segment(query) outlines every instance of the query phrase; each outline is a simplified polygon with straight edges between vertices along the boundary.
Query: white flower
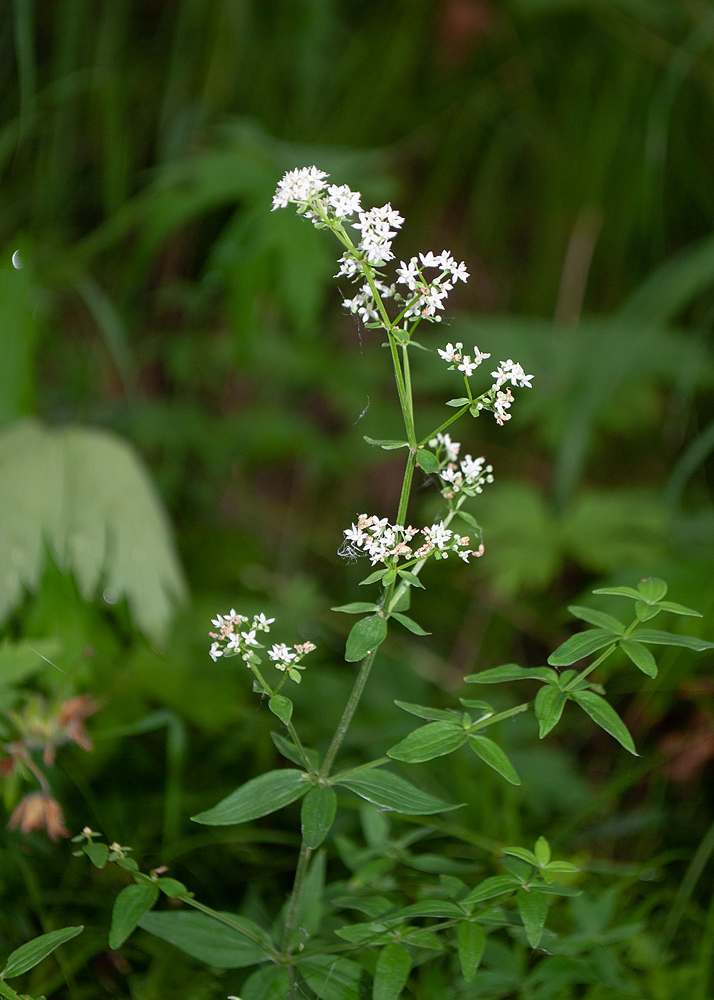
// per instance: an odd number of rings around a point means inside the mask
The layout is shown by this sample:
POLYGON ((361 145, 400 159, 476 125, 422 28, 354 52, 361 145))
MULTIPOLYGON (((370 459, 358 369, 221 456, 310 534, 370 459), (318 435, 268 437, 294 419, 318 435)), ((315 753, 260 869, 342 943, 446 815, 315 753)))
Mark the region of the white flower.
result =
POLYGON ((209 653, 214 662, 221 656, 223 655, 223 651, 219 647, 218 642, 213 642, 210 648, 209 653))
POLYGON ((253 628, 263 631, 269 631, 269 625, 275 622, 275 618, 267 618, 263 612, 254 617, 253 622, 253 628))
POLYGON ((455 345, 448 343, 445 349, 437 349, 438 354, 446 361, 450 363, 460 359, 460 351, 463 347, 463 343, 458 343, 455 345))
POLYGON ((484 360, 491 357, 490 353, 482 353, 476 345, 474 347, 474 362, 480 365, 484 360))
POLYGON ((507 421, 511 419, 511 414, 506 412, 511 407, 514 398, 509 387, 505 392, 499 391, 494 401, 494 412, 497 423, 501 426, 507 421))
POLYGON ((410 291, 414 291, 417 287, 417 285, 421 278, 416 257, 412 257, 407 265, 404 261, 400 261, 400 267, 396 269, 398 283, 407 285, 410 291))
POLYGON ((509 359, 500 363, 499 367, 491 375, 495 380, 498 388, 509 380, 513 386, 531 387, 530 382, 534 376, 525 374, 524 370, 520 364, 509 359))
POLYGON ((360 199, 361 197, 360 192, 354 192, 346 185, 339 186, 335 185, 329 185, 327 201, 333 209, 337 218, 345 218, 356 213, 361 211, 360 199))
POLYGON ((256 630, 254 629, 247 632, 241 632, 241 636, 247 646, 254 645, 256 646, 259 645, 255 637, 256 635, 256 630))
POLYGON ((452 441, 448 433, 442 434, 440 431, 435 437, 429 441, 429 447, 436 448, 439 444, 445 449, 448 462, 455 462, 458 456, 461 446, 459 442, 452 441))
POLYGON ((450 268, 450 272, 454 280, 460 280, 465 283, 470 276, 466 269, 464 261, 454 265, 450 268))
POLYGON ((472 362, 468 356, 464 356, 461 363, 457 366, 459 370, 463 372, 467 377, 471 377, 473 373, 478 367, 478 362, 472 362))
POLYGON ((296 659, 297 654, 291 651, 286 644, 274 644, 270 651, 267 654, 270 659, 277 662, 278 661, 287 664, 296 659))
POLYGON ((273 199, 272 210, 285 207, 290 203, 304 204, 324 191, 324 179, 330 175, 314 166, 288 171, 279 182, 273 199))

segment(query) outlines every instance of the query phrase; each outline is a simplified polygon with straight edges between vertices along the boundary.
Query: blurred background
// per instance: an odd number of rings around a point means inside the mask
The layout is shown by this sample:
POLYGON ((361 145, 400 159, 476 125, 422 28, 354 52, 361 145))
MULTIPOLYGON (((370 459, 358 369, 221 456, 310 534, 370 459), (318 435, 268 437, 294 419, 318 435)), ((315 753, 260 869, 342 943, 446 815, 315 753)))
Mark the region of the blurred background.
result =
MULTIPOLYGON (((322 747, 344 703, 354 670, 341 659, 348 621, 328 608, 355 598, 362 568, 337 559, 342 530, 363 510, 393 517, 401 481, 401 458, 366 445, 362 436, 399 437, 400 419, 386 354, 375 336, 344 315, 335 275, 338 246, 288 211, 270 213, 271 194, 285 170, 314 163, 362 192, 365 206, 390 200, 408 220, 395 246, 398 257, 448 248, 472 275, 451 297, 448 322, 422 334, 430 349, 456 339, 520 363, 535 377, 503 429, 487 418, 461 425, 453 436, 493 464, 496 481, 470 509, 483 526, 486 555, 474 566, 433 566, 413 611, 430 638, 397 635, 388 644, 345 751, 349 761, 381 753, 412 727, 393 699, 453 705, 465 674, 509 661, 538 666, 574 626, 564 607, 575 600, 618 613, 620 606, 589 591, 655 574, 670 582, 670 597, 705 613, 689 630, 710 638, 714 592, 714 414, 712 340, 714 313, 714 7, 703 0, 359 0, 53 0, 16 0, 0 8, 0 629, 0 776, 6 822, 43 773, 71 835, 88 825, 132 849, 143 866, 166 864, 211 906, 273 913, 284 897, 297 845, 291 810, 251 826, 205 832, 187 818, 279 759, 270 740, 271 721, 238 668, 207 659, 209 619, 230 609, 276 616, 275 641, 309 639, 319 645, 295 700, 308 743, 322 747)), ((714 754, 712 656, 667 648, 654 681, 622 668, 607 687, 643 755, 632 759, 606 736, 569 718, 541 745, 533 721, 510 722, 499 735, 524 779, 517 791, 461 755, 420 766, 420 782, 466 801, 462 861, 487 869, 504 842, 530 844, 541 833, 589 870, 583 927, 603 945, 614 979, 604 996, 706 999, 714 944, 712 761, 714 754)), ((105 933, 119 875, 87 869, 40 824, 0 833, 1 954, 42 930, 82 921, 88 929, 60 961, 40 965, 28 987, 51 996, 214 997, 239 990, 240 975, 207 969, 146 934, 109 953, 105 933)), ((442 421, 455 376, 434 355, 418 352, 415 374, 422 434, 442 421)), ((490 979, 467 997, 523 997, 494 956, 490 979)), ((437 513, 439 491, 421 479, 412 505, 415 524, 437 513)), ((523 693, 503 691, 504 707, 523 693)))

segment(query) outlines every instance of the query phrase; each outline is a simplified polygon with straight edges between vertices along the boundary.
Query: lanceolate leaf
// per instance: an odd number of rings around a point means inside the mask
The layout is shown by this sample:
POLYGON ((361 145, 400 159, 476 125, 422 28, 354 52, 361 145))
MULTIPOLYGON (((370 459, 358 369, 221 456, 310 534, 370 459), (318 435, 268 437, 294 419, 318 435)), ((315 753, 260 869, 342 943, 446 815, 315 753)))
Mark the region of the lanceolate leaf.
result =
POLYGON ((429 474, 434 474, 438 473, 440 466, 439 461, 433 453, 424 449, 419 449, 416 454, 416 462, 422 470, 429 474))
POLYGON ((431 634, 422 628, 419 624, 409 617, 396 611, 392 611, 391 616, 395 618, 402 625, 415 635, 422 636, 430 635, 431 634))
MULTIPOLYGON (((271 738, 274 744, 280 753, 289 760, 303 768, 303 762, 298 749, 293 743, 280 734, 275 732, 271 732, 271 738)), ((315 750, 303 747, 304 752, 313 771, 318 771, 321 763, 320 754, 315 750)))
POLYGON ((375 972, 372 995, 373 1000, 398 1000, 407 981, 411 966, 411 961, 409 953, 404 947, 396 943, 390 943, 383 948, 378 958, 375 972))
POLYGON ((702 617, 702 614, 694 610, 680 604, 674 602, 664 601, 660 601, 658 604, 659 609, 680 615, 689 616, 702 617))
POLYGON ((364 440, 369 444, 380 447, 385 450, 394 450, 409 446, 409 442, 393 439, 374 439, 364 435, 364 440))
POLYGON ((30 970, 62 944, 70 940, 81 933, 85 927, 81 925, 56 930, 39 936, 16 949, 9 955, 4 968, 0 974, 0 979, 8 979, 22 974, 30 970))
POLYGON ((355 602, 340 606, 332 607, 331 610, 335 612, 340 612, 350 614, 356 614, 369 613, 378 610, 378 605, 371 602, 355 602))
POLYGON ((379 615, 373 615, 357 622, 353 627, 347 639, 345 658, 348 662, 354 662, 362 660, 367 654, 379 646, 387 636, 387 621, 379 615))
POLYGON ((539 723, 539 738, 544 738, 557 724, 560 720, 567 697, 561 690, 551 685, 540 688, 534 702, 534 710, 539 723))
POLYGON ((359 989, 362 972, 361 966, 350 960, 332 955, 314 955, 299 962, 298 968, 313 991, 320 1000, 359 1000, 360 991, 359 989))
POLYGON ((428 815, 459 808, 460 804, 451 804, 427 793, 422 791, 404 779, 387 771, 371 769, 348 776, 343 779, 337 779, 336 783, 348 788, 363 798, 382 809, 390 810, 408 815, 428 815))
POLYGON ((616 638, 609 630, 595 628, 590 630, 573 635, 554 651, 548 658, 548 663, 554 666, 568 666, 604 647, 614 642, 616 638))
POLYGON ((458 953, 463 977, 468 982, 472 981, 482 957, 485 945, 485 935, 481 926, 477 923, 470 921, 463 921, 458 925, 457 932, 458 953))
POLYGON ((626 627, 617 619, 610 615, 598 610, 580 606, 574 605, 568 607, 568 611, 576 617, 587 622, 592 625, 599 627, 618 635, 622 635, 626 627))
POLYGON ((133 932, 139 921, 155 904, 159 896, 159 890, 157 886, 143 883, 130 885, 121 890, 115 901, 112 913, 111 927, 109 935, 109 947, 114 950, 119 948, 133 932))
POLYGON ((179 910, 162 912, 152 911, 144 915, 138 922, 138 926, 206 964, 225 969, 241 968, 269 960, 271 950, 264 931, 248 919, 230 914, 231 921, 242 925, 258 938, 266 938, 266 948, 236 930, 202 913, 179 910))
POLYGON ((521 887, 517 893, 517 904, 529 944, 534 948, 539 945, 548 909, 547 898, 538 892, 521 887))
POLYGON ((460 901, 462 905, 469 905, 485 901, 500 895, 511 892, 518 888, 519 884, 519 880, 512 876, 492 876, 483 881, 460 901))
POLYGON ((246 822, 269 814, 301 797, 313 786, 304 776, 302 772, 291 769, 282 769, 268 772, 249 781, 212 808, 192 817, 193 821, 207 825, 228 825, 246 822))
POLYGON ((395 705, 410 714, 423 719, 433 721, 444 721, 452 723, 457 721, 455 714, 446 710, 433 708, 426 706, 399 701, 395 701, 395 705))
POLYGON ((271 964, 258 969, 247 978, 241 989, 241 1000, 283 1000, 289 995, 290 989, 289 971, 284 967, 271 964))
POLYGON ((657 667, 655 659, 648 649, 642 643, 629 639, 621 639, 619 645, 633 663, 646 674, 653 678, 657 676, 657 667))
POLYGON ((691 636, 680 635, 654 629, 636 629, 630 634, 630 638, 640 642, 651 644, 659 644, 684 647, 697 651, 703 651, 714 647, 714 643, 691 636))
POLYGON ((475 734, 469 734, 468 738, 471 748, 481 760, 496 771, 510 783, 514 785, 520 785, 521 781, 504 751, 492 740, 487 737, 475 734))
POLYGON ((515 664, 507 664, 494 668, 485 670, 478 673, 469 675, 464 678, 466 682, 473 683, 492 684, 516 680, 536 679, 557 684, 558 677, 557 672, 546 667, 526 669, 515 664))
POLYGON ((635 756, 639 756, 636 751, 634 744, 628 730, 616 712, 606 700, 594 692, 586 690, 572 692, 572 697, 598 725, 620 742, 622 746, 635 756))
POLYGON ((328 785, 317 785, 310 789, 303 801, 301 813, 302 834, 307 846, 313 850, 320 846, 332 827, 337 807, 337 799, 334 789, 328 785))
POLYGON ((422 762, 451 753, 466 742, 466 734, 460 724, 443 721, 436 721, 414 731, 402 741, 386 752, 390 757, 410 763, 422 762))

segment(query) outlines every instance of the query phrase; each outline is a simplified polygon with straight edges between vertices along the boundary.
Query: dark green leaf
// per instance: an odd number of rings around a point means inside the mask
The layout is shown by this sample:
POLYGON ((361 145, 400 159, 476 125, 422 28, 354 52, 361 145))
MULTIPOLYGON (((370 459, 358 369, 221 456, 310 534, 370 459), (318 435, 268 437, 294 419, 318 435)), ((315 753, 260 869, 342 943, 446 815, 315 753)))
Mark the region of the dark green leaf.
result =
POLYGON ((378 605, 371 602, 354 602, 341 606, 332 607, 331 610, 335 612, 340 612, 350 614, 359 614, 372 612, 378 610, 378 605))
POLYGON ((337 798, 333 788, 328 785, 317 785, 310 790, 303 801, 301 812, 302 835, 307 846, 313 850, 320 846, 332 827, 337 807, 337 798))
POLYGON ((468 738, 470 747, 478 757, 513 785, 520 785, 521 781, 504 751, 492 740, 487 737, 475 734, 469 734, 468 738))
POLYGON ((347 959, 328 955, 315 955, 300 961, 298 968, 311 988, 321 1000, 359 1000, 359 988, 362 971, 361 966, 347 959))
POLYGON ((463 977, 468 983, 472 980, 479 965, 482 957, 485 945, 485 935, 481 926, 477 923, 470 921, 462 921, 457 928, 458 953, 463 977))
POLYGON ((630 634, 630 638, 645 643, 678 646, 691 649, 695 651, 703 651, 714 647, 714 643, 691 636, 684 636, 654 629, 637 629, 630 634))
POLYGON ((441 721, 436 721, 418 729, 409 734, 406 738, 387 751, 390 757, 410 763, 422 762, 451 753, 463 745, 466 740, 466 735, 462 727, 457 723, 441 721))
POLYGON ((478 903, 515 890, 519 884, 518 880, 512 876, 493 876, 486 879, 464 897, 461 901, 461 905, 468 905, 478 903))
POLYGON ((283 722, 287 726, 291 719, 293 708, 293 704, 291 700, 285 696, 281 695, 275 695, 269 699, 268 705, 271 712, 283 722))
POLYGON ((665 597, 668 589, 667 583, 658 578, 653 578, 644 579, 638 583, 637 588, 642 598, 649 604, 653 604, 657 603, 665 597))
POLYGON ((544 738, 557 724, 560 720, 567 697, 562 691, 550 684, 539 689, 534 702, 534 710, 539 723, 539 738, 544 738))
POLYGON ((449 711, 395 700, 394 704, 401 709, 416 717, 431 721, 445 721, 453 724, 458 720, 454 713, 449 711))
POLYGON ((241 968, 269 960, 272 949, 264 931, 248 919, 231 914, 227 914, 233 922, 242 926, 248 931, 265 942, 264 946, 232 928, 202 913, 179 910, 162 912, 152 911, 142 917, 137 925, 155 936, 173 945, 192 957, 209 965, 224 969, 241 968))
POLYGON ((558 683, 558 674, 553 670, 546 667, 526 669, 515 664, 507 664, 466 676, 464 680, 469 683, 476 683, 491 684, 517 680, 536 679, 556 684, 558 683))
POLYGON ((600 727, 609 733, 626 749, 635 756, 639 756, 636 751, 631 737, 623 722, 609 703, 603 698, 592 691, 581 690, 572 692, 572 697, 600 727))
POLYGON ((595 628, 572 636, 557 648, 548 658, 548 663, 554 666, 568 666, 614 642, 612 632, 599 628, 595 628))
POLYGON ((188 891, 186 886, 180 881, 170 878, 158 878, 155 883, 159 890, 170 898, 176 898, 187 895, 188 891))
POLYGON ((431 634, 423 629, 417 622, 407 616, 392 610, 391 616, 411 632, 416 635, 421 636, 425 636, 431 634))
POLYGON ((517 905, 525 929, 527 940, 532 948, 536 948, 540 942, 548 908, 547 900, 545 896, 535 891, 521 887, 517 893, 517 905))
POLYGON ((424 586, 416 575, 412 572, 408 570, 399 570, 398 575, 412 586, 425 590, 424 586))
POLYGON ((212 808, 192 817, 193 821, 207 825, 229 825, 246 822, 269 814, 301 797, 312 787, 301 771, 290 769, 282 769, 268 772, 251 780, 239 788, 212 808))
POLYGON ((83 931, 84 927, 80 925, 60 929, 38 936, 13 951, 8 957, 4 968, 0 974, 0 978, 7 979, 20 975, 30 970, 60 946, 78 935, 83 931))
POLYGON ((373 446, 377 446, 385 450, 394 450, 409 446, 408 442, 394 439, 374 439, 364 435, 364 440, 369 444, 373 446))
POLYGON ((377 570, 372 573, 366 578, 360 582, 359 586, 365 585, 369 585, 381 581, 387 572, 386 568, 381 570, 377 570))
POLYGON ((458 904, 443 900, 427 900, 402 908, 388 917, 384 917, 384 922, 402 921, 406 918, 427 917, 441 918, 464 917, 464 910, 458 904))
POLYGON ((576 617, 593 625, 611 632, 617 635, 622 635, 626 627, 619 620, 612 616, 601 611, 576 605, 568 606, 568 611, 576 617))
POLYGON ((347 639, 345 658, 348 662, 360 661, 383 642, 387 634, 387 621, 379 615, 373 615, 357 622, 353 627, 347 639))
POLYGON ((118 895, 113 906, 110 932, 109 937, 109 947, 113 950, 120 948, 137 926, 139 921, 155 904, 159 896, 159 890, 157 886, 143 883, 126 886, 118 895))
MULTIPOLYGON (((303 768, 304 763, 300 755, 298 748, 281 734, 271 731, 271 738, 274 744, 280 753, 289 760, 303 768)), ((318 771, 321 763, 321 756, 317 751, 307 748, 303 748, 308 761, 312 770, 318 771)))
POLYGON ((411 966, 411 961, 409 953, 404 947, 396 943, 390 943, 383 948, 378 958, 374 978, 372 996, 373 1000, 398 1000, 408 979, 411 966))
POLYGON ((83 845, 82 850, 94 866, 100 869, 104 868, 106 864, 109 852, 108 846, 102 843, 89 842, 83 845))
POLYGON ((284 1000, 289 995, 290 983, 288 970, 284 967, 278 966, 271 963, 269 966, 263 966, 250 975, 241 988, 241 1000, 284 1000))
POLYGON ((387 771, 374 769, 370 769, 347 776, 343 779, 337 778, 336 783, 350 789, 363 798, 380 808, 410 815, 428 815, 459 808, 458 804, 451 804, 427 793, 422 791, 404 779, 387 771))
POLYGON ((647 648, 639 642, 631 639, 621 639, 619 645, 633 663, 642 671, 650 677, 656 677, 658 672, 656 662, 653 656, 647 648))
POLYGON ((429 451, 424 449, 419 449, 416 454, 416 461, 420 468, 428 474, 435 474, 439 472, 440 467, 440 463, 436 455, 429 451))

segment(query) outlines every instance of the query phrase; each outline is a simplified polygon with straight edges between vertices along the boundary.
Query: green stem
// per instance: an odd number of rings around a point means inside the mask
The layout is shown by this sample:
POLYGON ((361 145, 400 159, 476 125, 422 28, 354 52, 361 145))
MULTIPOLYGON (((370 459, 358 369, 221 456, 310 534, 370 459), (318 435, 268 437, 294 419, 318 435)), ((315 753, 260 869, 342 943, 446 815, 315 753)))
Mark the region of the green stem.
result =
POLYGON ((370 651, 361 663, 358 674, 344 711, 318 774, 322 779, 326 779, 329 775, 331 767, 348 730, 366 684, 376 655, 377 649, 370 651))
POLYGON ((467 732, 472 733, 476 732, 482 729, 487 728, 496 723, 504 720, 526 711, 530 707, 530 702, 526 702, 514 707, 510 709, 484 719, 478 721, 468 728, 467 732))
MULTIPOLYGON (((608 657, 612 654, 617 647, 617 641, 605 649, 603 653, 598 656, 595 661, 569 682, 562 690, 566 692, 572 690, 583 680, 588 676, 608 657)), ((638 618, 628 626, 623 634, 618 640, 627 638, 640 622, 638 618)))
POLYGON ((391 758, 387 757, 383 757, 373 761, 350 768, 340 772, 333 777, 333 782, 337 783, 343 779, 357 773, 370 769, 376 768, 390 762, 391 758))
POLYGON ((469 404, 466 404, 454 413, 454 415, 449 418, 433 431, 418 442, 417 447, 423 447, 432 439, 462 416, 469 408, 469 404))
POLYGON ((312 851, 303 840, 302 842, 292 890, 288 906, 283 936, 282 950, 286 957, 290 948, 290 940, 295 929, 304 888, 304 883, 312 851))

